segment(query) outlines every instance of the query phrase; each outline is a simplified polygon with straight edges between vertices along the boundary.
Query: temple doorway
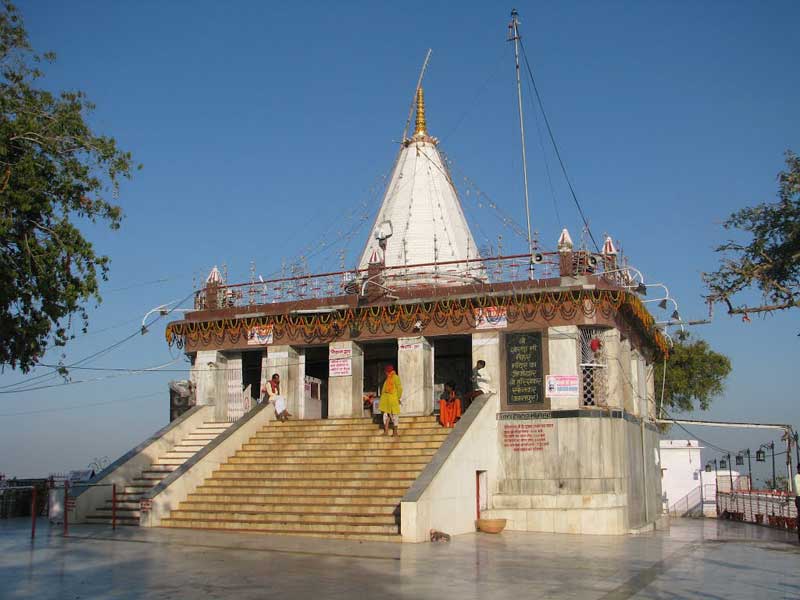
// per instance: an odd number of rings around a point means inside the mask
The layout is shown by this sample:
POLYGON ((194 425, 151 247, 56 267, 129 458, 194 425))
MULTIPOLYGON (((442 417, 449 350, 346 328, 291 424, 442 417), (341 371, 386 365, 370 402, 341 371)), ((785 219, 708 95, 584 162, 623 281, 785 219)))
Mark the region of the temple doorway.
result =
POLYGON ((434 376, 434 410, 438 413, 438 400, 446 382, 451 381, 455 382, 456 390, 462 399, 463 410, 467 410, 468 402, 465 397, 468 392, 472 391, 471 375, 472 363, 472 343, 470 334, 459 336, 446 336, 429 338, 433 346, 434 366, 433 370, 434 376))
MULTIPOLYGON (((398 346, 397 340, 389 340, 391 341, 370 342, 366 342, 362 344, 364 355, 364 382, 363 389, 365 394, 373 393, 377 396, 384 381, 385 377, 384 369, 386 365, 391 365, 397 370, 398 346)), ((402 373, 398 373, 402 377, 402 373)))
POLYGON ((263 350, 242 351, 242 388, 243 390, 250 386, 250 393, 251 403, 253 406, 260 396, 261 380, 262 358, 265 355, 263 350))
POLYGON ((305 391, 307 396, 316 396, 317 393, 316 386, 319 386, 319 395, 321 406, 321 418, 325 419, 328 418, 328 389, 329 367, 329 350, 327 345, 322 346, 312 346, 304 348, 305 360, 305 391))

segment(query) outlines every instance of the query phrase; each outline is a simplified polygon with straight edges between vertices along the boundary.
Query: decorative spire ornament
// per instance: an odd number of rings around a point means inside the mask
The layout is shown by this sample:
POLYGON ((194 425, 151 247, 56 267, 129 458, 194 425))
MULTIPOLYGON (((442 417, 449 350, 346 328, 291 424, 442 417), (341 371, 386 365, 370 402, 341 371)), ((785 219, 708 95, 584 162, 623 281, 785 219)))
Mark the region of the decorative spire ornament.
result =
POLYGON ((419 87, 417 90, 416 101, 416 116, 414 137, 423 137, 427 136, 425 110, 423 87, 419 87))

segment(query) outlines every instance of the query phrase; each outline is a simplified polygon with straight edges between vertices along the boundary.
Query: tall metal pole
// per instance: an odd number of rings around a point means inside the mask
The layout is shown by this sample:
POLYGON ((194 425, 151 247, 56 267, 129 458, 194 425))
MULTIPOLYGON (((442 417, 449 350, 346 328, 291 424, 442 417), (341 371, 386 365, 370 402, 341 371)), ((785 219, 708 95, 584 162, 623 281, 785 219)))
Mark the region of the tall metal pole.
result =
POLYGON ((751 456, 751 455, 749 447, 746 452, 747 453, 748 467, 748 476, 749 480, 748 489, 751 490, 753 489, 752 480, 751 456))
POLYGON ((518 98, 518 108, 520 127, 521 140, 522 162, 525 202, 527 225, 527 236, 530 256, 529 271, 529 278, 533 277, 533 249, 528 184, 526 152, 521 83, 519 53, 519 43, 520 37, 518 29, 519 24, 518 13, 516 9, 512 9, 511 15, 512 19, 509 25, 509 36, 508 41, 514 41, 515 63, 518 98))
POLYGON ((730 493, 732 494, 734 490, 732 475, 731 461, 731 457, 730 453, 727 454, 728 464, 729 475, 730 489, 730 493))
POLYGON ((773 440, 770 444, 772 463, 772 490, 776 490, 777 487, 776 480, 775 453, 775 445, 773 440))

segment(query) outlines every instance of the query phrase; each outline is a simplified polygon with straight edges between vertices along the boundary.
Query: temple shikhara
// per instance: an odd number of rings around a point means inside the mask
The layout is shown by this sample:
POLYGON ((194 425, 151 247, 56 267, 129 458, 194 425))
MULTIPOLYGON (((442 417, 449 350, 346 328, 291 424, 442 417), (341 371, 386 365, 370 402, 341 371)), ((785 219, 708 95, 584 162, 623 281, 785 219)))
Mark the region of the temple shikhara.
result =
MULTIPOLYGON (((232 530, 410 542, 428 541, 431 529, 456 534, 475 531, 477 519, 505 519, 510 530, 618 535, 654 527, 661 515, 661 481, 652 366, 669 352, 666 340, 640 299, 642 277, 624 264, 610 238, 595 252, 575 246, 567 230, 550 232, 555 249, 534 248, 525 254, 485 256, 476 245, 448 167, 426 118, 423 88, 417 88, 415 129, 402 143, 373 226, 353 269, 233 284, 215 267, 195 295, 193 311, 166 326, 166 343, 181 348, 192 361, 190 382, 173 387, 172 423, 111 465, 97 480, 119 485, 117 517, 134 525, 232 530), (373 415, 388 364, 395 368, 404 389, 397 436, 388 436, 373 415), (436 417, 445 383, 453 384, 464 411, 454 428, 443 428, 436 417), (281 393, 290 417, 282 422, 265 389, 281 393), (277 373, 280 387, 269 382, 277 373)), ((86 521, 109 519, 108 488, 97 487, 78 495, 74 518, 86 521)))

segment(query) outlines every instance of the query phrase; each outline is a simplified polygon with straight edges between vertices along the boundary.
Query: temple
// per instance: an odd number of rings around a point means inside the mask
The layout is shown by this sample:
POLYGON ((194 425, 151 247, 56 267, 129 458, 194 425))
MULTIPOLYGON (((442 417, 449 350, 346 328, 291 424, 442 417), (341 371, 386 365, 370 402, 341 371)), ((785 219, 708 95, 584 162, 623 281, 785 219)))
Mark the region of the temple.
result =
MULTIPOLYGON (((170 426, 99 474, 97 481, 122 484, 123 517, 139 525, 248 530, 290 534, 418 542, 428 539, 430 529, 456 534, 474 531, 477 518, 504 518, 510 530, 617 535, 655 527, 661 517, 661 487, 652 364, 668 354, 667 342, 637 295, 644 283, 620 262, 610 237, 599 253, 575 247, 566 229, 561 232, 555 251, 509 256, 480 256, 446 163, 428 129, 422 88, 417 90, 415 132, 403 142, 370 235, 354 270, 232 284, 215 268, 195 297, 193 311, 166 326, 167 343, 181 347, 191 360, 191 380, 170 426), (386 437, 372 419, 370 404, 379 391, 387 364, 395 366, 404 388, 398 438, 386 437), (453 381, 466 409, 454 429, 443 429, 435 420, 443 383, 453 381), (277 421, 271 404, 258 401, 273 374, 278 374, 291 418, 277 421), (473 370, 483 360, 480 391, 473 370)), ((99 487, 79 502, 75 519, 107 519, 108 501, 99 487)))

